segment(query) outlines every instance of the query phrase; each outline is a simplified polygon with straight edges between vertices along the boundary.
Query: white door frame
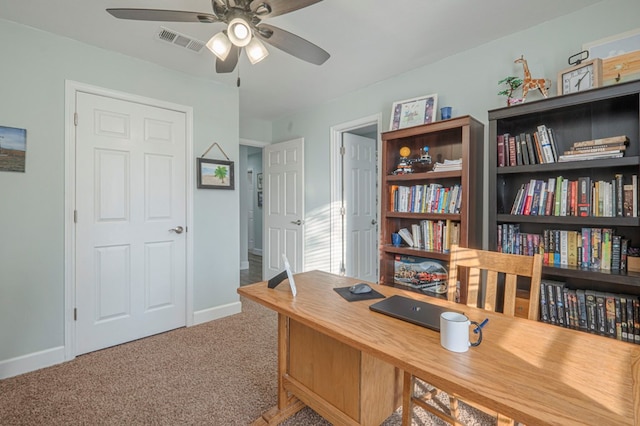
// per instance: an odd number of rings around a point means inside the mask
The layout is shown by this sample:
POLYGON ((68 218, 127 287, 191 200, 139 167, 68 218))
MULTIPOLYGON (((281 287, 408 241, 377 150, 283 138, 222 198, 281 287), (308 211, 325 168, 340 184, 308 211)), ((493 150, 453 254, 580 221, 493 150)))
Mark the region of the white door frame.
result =
POLYGON ((330 272, 336 274, 341 274, 342 246, 344 243, 344 228, 342 223, 340 210, 342 203, 342 161, 340 149, 342 145, 342 134, 370 125, 377 125, 378 132, 377 137, 377 168, 378 172, 377 185, 377 218, 381 217, 381 208, 380 204, 381 196, 381 190, 379 174, 381 173, 381 154, 382 140, 380 135, 382 127, 382 113, 376 114, 333 126, 330 128, 331 150, 331 185, 330 220, 331 225, 330 236, 330 272))
MULTIPOLYGON (((254 140, 248 139, 239 138, 239 145, 241 145, 259 148, 263 150, 267 146, 271 143, 254 140)), ((241 262, 240 265, 240 270, 245 270, 249 268, 249 264, 248 260, 243 262, 243 254, 241 251, 240 255, 241 262)), ((242 250, 243 246, 248 248, 248 241, 246 241, 244 246, 240 241, 240 249, 242 250)), ((262 219, 264 224, 264 209, 262 209, 262 219)), ((241 226, 246 226, 246 222, 244 225, 241 219, 241 226)), ((259 238, 264 238, 260 234, 259 238)), ((246 239, 248 240, 248 235, 246 239)))
POLYGON ((186 198, 186 269, 186 326, 194 325, 193 310, 193 237, 194 233, 193 218, 194 169, 193 160, 193 107, 186 106, 81 83, 70 80, 65 80, 65 152, 64 249, 65 256, 64 267, 64 352, 66 361, 75 358, 76 351, 74 310, 76 306, 75 293, 75 259, 76 255, 75 238, 76 238, 74 221, 76 177, 75 172, 76 161, 75 152, 75 116, 76 92, 82 92, 177 111, 185 114, 186 122, 185 148, 186 198))

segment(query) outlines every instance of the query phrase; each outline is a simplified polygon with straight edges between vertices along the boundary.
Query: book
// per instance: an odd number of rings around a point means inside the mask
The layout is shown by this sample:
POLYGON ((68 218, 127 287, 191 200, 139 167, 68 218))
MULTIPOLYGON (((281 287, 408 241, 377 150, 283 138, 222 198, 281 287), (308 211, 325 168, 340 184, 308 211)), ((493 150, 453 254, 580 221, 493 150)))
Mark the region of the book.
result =
POLYGON ((602 228, 591 228, 591 250, 590 269, 601 269, 601 252, 602 232, 602 228))
POLYGON ((539 297, 540 307, 540 320, 543 322, 548 323, 550 322, 549 313, 549 308, 547 302, 547 293, 546 282, 543 280, 541 280, 540 285, 540 293, 539 297))
POLYGON ((525 139, 527 147, 529 154, 530 164, 540 164, 540 162, 538 159, 534 145, 534 141, 532 141, 531 136, 528 132, 526 135, 525 133, 525 139))
POLYGON ((577 142, 573 142, 573 147, 578 147, 598 145, 614 143, 627 143, 630 141, 626 135, 616 136, 612 137, 596 139, 577 142))
POLYGON ((634 317, 635 317, 634 301, 635 297, 631 296, 627 296, 627 327, 628 337, 627 342, 634 342, 634 336, 635 332, 634 325, 635 321, 634 317))
POLYGON ((563 152, 563 155, 572 155, 588 153, 595 153, 613 151, 622 151, 626 150, 626 145, 622 144, 605 144, 607 145, 602 145, 587 147, 576 147, 569 150, 563 152))
POLYGON ((623 192, 623 175, 618 172, 615 176, 615 190, 616 188, 615 195, 616 201, 615 205, 616 217, 624 217, 623 199, 624 201, 623 192))
POLYGON ((398 231, 398 233, 402 238, 410 247, 414 247, 414 242, 411 233, 405 228, 403 228, 398 231))
POLYGON ((577 299, 578 319, 578 325, 580 330, 587 331, 587 317, 586 306, 585 289, 577 289, 576 292, 577 299))
POLYGON ((543 157, 545 163, 551 163, 555 162, 551 146, 551 142, 545 125, 540 125, 536 128, 538 129, 537 133, 540 144, 543 157))
POLYGON ((553 208, 555 204, 555 178, 552 177, 548 179, 547 186, 547 196, 545 201, 544 216, 548 216, 553 214, 553 208))
POLYGON ((585 217, 590 216, 591 198, 591 182, 590 177, 587 176, 583 177, 578 177, 578 195, 577 200, 578 216, 585 217))
POLYGON ((620 260, 620 269, 623 273, 627 271, 627 255, 629 239, 624 239, 621 239, 621 244, 620 253, 621 251, 620 260))
POLYGON ((612 233, 612 229, 608 228, 602 228, 601 255, 601 270, 611 270, 611 252, 612 248, 611 245, 612 233))
POLYGON ((632 217, 638 217, 638 176, 639 175, 636 174, 632 175, 632 217))
POLYGON ((599 159, 612 158, 620 158, 624 156, 624 151, 617 150, 615 151, 611 151, 596 153, 588 153, 568 155, 562 155, 558 157, 558 162, 565 162, 578 161, 599 159))
POLYGON ((585 307, 587 322, 587 331, 593 333, 597 333, 598 327, 597 325, 596 292, 592 290, 585 290, 585 307))
POLYGON ((553 160, 555 163, 557 161, 558 157, 558 150, 556 140, 556 135, 552 128, 547 128, 548 137, 550 142, 552 152, 553 160))
POLYGON ((615 295, 611 293, 604 293, 605 305, 605 310, 606 314, 605 319, 605 334, 612 338, 616 338, 617 334, 616 329, 616 318, 615 295))
POLYGON ((515 166, 518 164, 517 161, 517 152, 516 148, 515 137, 513 136, 509 136, 508 141, 509 162, 509 166, 515 166))
POLYGON ((623 184, 623 213, 625 217, 633 217, 633 184, 623 184))
POLYGON ((523 157, 522 148, 519 135, 515 135, 514 138, 515 147, 516 151, 516 165, 523 165, 523 157))
POLYGON ((628 331, 627 316, 627 309, 626 296, 622 294, 619 299, 620 301, 620 317, 621 339, 623 341, 628 341, 628 336, 627 329, 628 331))
POLYGON ((611 269, 616 271, 620 270, 621 262, 621 251, 622 239, 620 235, 613 235, 611 239, 611 269))
POLYGON ((601 335, 607 335, 607 314, 605 300, 605 294, 600 291, 595 292, 596 300, 596 309, 597 333, 601 335))
POLYGON ((526 143, 526 137, 524 133, 523 133, 519 135, 519 140, 521 147, 522 157, 523 163, 524 165, 528 165, 532 164, 530 159, 529 156, 529 152, 526 143))
POLYGON ((504 134, 497 135, 497 166, 500 167, 504 167, 505 165, 504 140, 504 136, 504 134))

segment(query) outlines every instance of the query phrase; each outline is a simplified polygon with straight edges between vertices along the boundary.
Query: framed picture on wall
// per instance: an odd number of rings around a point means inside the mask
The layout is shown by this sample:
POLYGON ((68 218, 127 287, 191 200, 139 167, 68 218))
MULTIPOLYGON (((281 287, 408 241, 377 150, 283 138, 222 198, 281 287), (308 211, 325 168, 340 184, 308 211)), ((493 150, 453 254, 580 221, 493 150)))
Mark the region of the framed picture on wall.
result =
POLYGON ((234 164, 232 161, 216 160, 212 159, 198 158, 197 171, 197 187, 204 189, 234 189, 234 164))
POLYGON ((392 107, 390 123, 390 130, 395 130, 435 122, 437 107, 437 94, 431 94, 401 101, 394 102, 392 107))
POLYGON ((257 190, 261 191, 263 188, 263 175, 262 173, 258 173, 257 176, 257 190))
POLYGON ((257 194, 257 199, 258 207, 262 207, 263 205, 263 193, 262 191, 258 191, 257 194))

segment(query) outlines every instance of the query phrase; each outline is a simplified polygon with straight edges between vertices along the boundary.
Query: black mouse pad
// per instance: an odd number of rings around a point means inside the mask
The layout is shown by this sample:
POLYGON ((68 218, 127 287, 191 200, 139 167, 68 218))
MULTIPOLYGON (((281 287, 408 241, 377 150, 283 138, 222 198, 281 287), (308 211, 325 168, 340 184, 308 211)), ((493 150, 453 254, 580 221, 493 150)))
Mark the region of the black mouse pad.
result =
POLYGON ((350 302, 355 301, 367 300, 372 299, 385 298, 384 295, 372 289, 372 291, 368 293, 354 294, 349 291, 350 285, 349 287, 335 288, 333 289, 345 299, 350 302))

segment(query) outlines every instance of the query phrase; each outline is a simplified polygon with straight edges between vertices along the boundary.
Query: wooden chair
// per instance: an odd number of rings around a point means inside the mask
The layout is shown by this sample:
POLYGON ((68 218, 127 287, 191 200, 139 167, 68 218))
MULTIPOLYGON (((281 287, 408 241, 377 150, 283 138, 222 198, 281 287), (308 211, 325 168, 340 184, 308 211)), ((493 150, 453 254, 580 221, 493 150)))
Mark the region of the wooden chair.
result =
MULTIPOLYGON (((504 277, 502 313, 509 316, 516 316, 516 294, 518 277, 525 277, 530 283, 528 309, 526 317, 532 320, 538 320, 540 283, 542 267, 542 255, 526 256, 464 248, 455 245, 451 247, 447 300, 455 301, 456 285, 463 275, 467 285, 467 306, 482 307, 486 310, 496 311, 500 283, 504 277), (482 287, 483 277, 486 273, 485 282, 482 287), (482 302, 478 303, 480 295, 482 302)), ((458 403, 460 399, 455 395, 449 395, 449 412, 440 409, 428 402, 436 397, 442 390, 433 388, 420 395, 414 395, 416 385, 425 387, 425 380, 404 372, 403 410, 403 425, 409 425, 414 404, 447 422, 454 425, 460 425, 458 403)), ((498 425, 514 425, 513 420, 497 412, 465 399, 465 403, 495 417, 498 425)))

